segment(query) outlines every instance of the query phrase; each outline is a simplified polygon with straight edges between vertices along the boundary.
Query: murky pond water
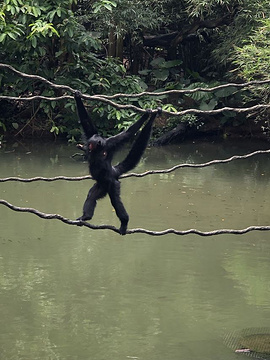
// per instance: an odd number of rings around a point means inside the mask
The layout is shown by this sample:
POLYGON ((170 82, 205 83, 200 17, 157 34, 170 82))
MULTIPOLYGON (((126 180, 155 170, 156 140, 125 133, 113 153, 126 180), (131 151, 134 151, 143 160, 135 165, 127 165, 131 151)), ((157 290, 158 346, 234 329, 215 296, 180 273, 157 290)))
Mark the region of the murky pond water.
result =
MULTIPOLYGON (((158 237, 137 233, 123 237, 109 230, 91 230, 86 228, 66 225, 56 220, 43 220, 32 214, 18 213, 0 205, 0 360, 47 360, 51 359, 70 360, 113 360, 128 359, 163 360, 244 359, 244 355, 234 353, 223 341, 224 335, 246 328, 270 326, 270 232, 252 232, 245 235, 221 235, 209 237, 169 235, 158 237)), ((205 231, 223 228, 244 228, 250 225, 270 225, 270 155, 259 155, 251 158, 199 169, 183 168, 170 174, 152 175, 142 178, 122 179, 122 198, 130 216, 129 228, 142 228, 154 230, 173 228, 180 230, 195 228, 205 231)), ((36 182, 32 183, 10 182, 0 183, 0 197, 18 206, 35 208, 43 212, 60 214, 73 220, 80 214, 91 180, 77 182, 36 182)), ((87 165, 70 157, 75 152, 74 148, 63 145, 50 144, 45 146, 20 146, 10 153, 6 153, 11 147, 0 150, 1 177, 14 176, 28 177, 39 176, 50 177, 60 175, 77 176, 87 174, 87 165)), ((185 162, 198 163, 267 148, 267 144, 235 141, 216 143, 188 143, 170 147, 149 149, 135 172, 140 172, 150 169, 161 169, 185 162)), ((92 223, 120 225, 107 197, 99 202, 92 223)))

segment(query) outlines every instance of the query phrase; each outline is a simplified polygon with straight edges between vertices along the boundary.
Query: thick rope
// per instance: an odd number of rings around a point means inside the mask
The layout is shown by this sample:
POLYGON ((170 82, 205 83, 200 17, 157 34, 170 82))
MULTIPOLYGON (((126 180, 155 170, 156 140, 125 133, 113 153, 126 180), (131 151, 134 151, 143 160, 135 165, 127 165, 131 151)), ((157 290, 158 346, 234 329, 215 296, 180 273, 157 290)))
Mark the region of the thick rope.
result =
MULTIPOLYGON (((194 168, 201 168, 206 167, 217 164, 221 164, 228 163, 235 160, 246 159, 256 155, 263 154, 269 154, 270 150, 258 150, 251 153, 244 155, 235 155, 231 157, 225 159, 217 160, 212 160, 208 162, 204 163, 195 164, 189 163, 179 164, 172 167, 168 169, 158 170, 149 170, 142 173, 129 173, 121 176, 120 178, 137 177, 143 177, 148 175, 159 174, 163 174, 170 173, 180 168, 187 168, 185 167, 194 168)), ((85 175, 87 176, 75 177, 59 176, 50 178, 42 177, 25 178, 15 177, 0 178, 0 182, 14 181, 25 182, 43 181, 50 182, 59 180, 74 181, 88 180, 93 178, 89 175, 85 175)))
POLYGON ((232 87, 239 88, 243 88, 256 85, 265 85, 270 83, 270 79, 265 79, 267 80, 256 81, 252 81, 244 83, 229 83, 216 86, 207 88, 203 87, 199 87, 192 89, 179 89, 167 90, 159 92, 151 92, 147 91, 136 94, 129 94, 119 93, 112 95, 103 95, 101 96, 108 98, 106 99, 125 98, 134 98, 146 96, 151 96, 155 97, 167 95, 172 94, 192 94, 199 91, 206 92, 211 92, 228 88, 232 87))
MULTIPOLYGON (((263 110, 270 109, 270 104, 259 104, 249 107, 241 108, 229 107, 225 107, 218 109, 210 110, 188 109, 180 111, 173 112, 165 110, 162 110, 162 113, 171 116, 182 116, 187 114, 208 115, 214 115, 219 114, 225 111, 229 111, 239 113, 253 112, 263 110)), ((134 105, 124 105, 113 102, 108 99, 101 96, 91 96, 82 94, 82 98, 90 100, 97 100, 112 106, 119 110, 124 109, 132 110, 139 113, 144 113, 145 109, 140 108, 134 105)), ((17 97, 1 96, 0 94, 0 99, 6 100, 19 101, 31 101, 39 99, 40 100, 44 100, 53 101, 65 99, 73 99, 73 97, 69 95, 66 95, 58 97, 52 97, 38 96, 40 95, 29 97, 17 97)), ((153 109, 152 112, 158 111, 153 109)))
MULTIPOLYGON (((191 229, 182 231, 173 229, 168 229, 161 231, 154 231, 141 228, 129 229, 127 230, 127 234, 142 233, 154 236, 160 236, 169 234, 182 235, 194 234, 205 237, 210 236, 226 234, 240 235, 248 233, 252 231, 270 231, 270 226, 250 226, 243 229, 221 229, 210 231, 202 231, 195 229, 191 229)), ((21 212, 31 213, 41 218, 46 219, 54 219, 59 220, 69 225, 84 226, 93 229, 93 230, 104 229, 110 230, 119 233, 119 231, 116 227, 108 225, 98 225, 100 226, 90 224, 84 221, 75 220, 71 220, 62 216, 58 214, 49 214, 41 212, 33 208, 18 207, 0 198, 0 204, 4 205, 14 211, 21 212)))
POLYGON ((20 76, 28 79, 40 81, 45 83, 51 87, 56 89, 60 89, 70 91, 68 92, 74 93, 74 90, 70 87, 66 85, 61 85, 55 84, 52 82, 38 75, 32 75, 21 72, 10 65, 6 64, 0 63, 0 68, 6 68, 10 70, 20 76))

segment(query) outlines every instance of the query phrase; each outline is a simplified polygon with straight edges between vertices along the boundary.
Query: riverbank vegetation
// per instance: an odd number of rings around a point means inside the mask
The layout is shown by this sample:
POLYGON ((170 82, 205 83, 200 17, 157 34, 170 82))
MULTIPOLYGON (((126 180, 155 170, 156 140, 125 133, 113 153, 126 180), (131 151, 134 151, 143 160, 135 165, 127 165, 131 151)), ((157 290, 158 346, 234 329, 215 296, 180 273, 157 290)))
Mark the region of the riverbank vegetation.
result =
MULTIPOLYGON (((11 65, 22 72, 39 75, 55 83, 66 85, 90 95, 100 94, 109 95, 117 93, 135 94, 146 90, 154 92, 175 89, 191 89, 197 87, 211 87, 230 82, 240 82, 269 79, 270 61, 270 5, 268 0, 211 0, 206 2, 201 0, 97 0, 2 0, 0 4, 0 62, 11 65)), ((64 136, 70 141, 78 140, 80 132, 76 117, 74 100, 52 101, 40 100, 29 102, 4 100, 0 98, 0 137, 10 137, 64 136)), ((164 117, 156 126, 154 134, 159 137, 172 130, 176 132, 175 140, 179 134, 210 134, 248 136, 268 136, 270 129, 269 108, 253 113, 224 112, 216 116, 188 114, 182 117, 164 117)), ((194 94, 118 99, 119 104, 131 103, 144 108, 160 106, 171 111, 192 108, 210 111, 222 107, 244 107, 260 104, 269 104, 270 93, 268 84, 244 89, 228 88, 212 92, 198 92, 194 94)), ((32 95, 59 96, 64 94, 62 90, 55 90, 38 81, 27 80, 5 69, 0 69, 0 95, 19 97, 32 95)), ((104 135, 111 134, 129 125, 139 115, 130 110, 119 110, 105 103, 97 101, 88 103, 104 135)))

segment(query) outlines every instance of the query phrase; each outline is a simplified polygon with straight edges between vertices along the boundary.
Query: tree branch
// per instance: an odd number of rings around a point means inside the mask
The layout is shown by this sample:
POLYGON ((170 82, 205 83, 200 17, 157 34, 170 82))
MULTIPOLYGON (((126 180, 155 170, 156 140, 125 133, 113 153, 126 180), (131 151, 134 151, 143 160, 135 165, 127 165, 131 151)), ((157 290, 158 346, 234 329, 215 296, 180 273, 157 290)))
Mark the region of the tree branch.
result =
POLYGON ((204 28, 212 29, 220 27, 225 25, 229 25, 232 22, 235 12, 231 13, 228 13, 221 17, 216 19, 200 20, 198 19, 191 24, 178 31, 173 32, 156 36, 144 36, 143 41, 144 46, 153 47, 162 47, 166 48, 175 47, 180 43, 184 41, 189 39, 191 35, 196 35, 197 30, 204 28))

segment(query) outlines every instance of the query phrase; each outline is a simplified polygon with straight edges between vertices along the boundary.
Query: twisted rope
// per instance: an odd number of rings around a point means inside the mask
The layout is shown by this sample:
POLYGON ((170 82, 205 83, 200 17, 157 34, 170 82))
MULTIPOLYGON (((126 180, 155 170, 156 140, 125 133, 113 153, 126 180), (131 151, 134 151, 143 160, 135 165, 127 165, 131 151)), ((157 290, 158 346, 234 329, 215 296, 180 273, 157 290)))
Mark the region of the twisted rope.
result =
MULTIPOLYGON (((127 234, 142 233, 149 235, 156 236, 160 236, 169 234, 182 235, 194 234, 205 237, 210 236, 226 234, 240 235, 245 234, 252 231, 270 231, 270 226, 250 226, 243 229, 221 229, 210 231, 202 231, 195 229, 191 229, 182 231, 173 229, 168 229, 161 231, 154 231, 141 228, 129 229, 127 230, 127 234)), ((84 221, 76 220, 71 220, 62 216, 58 214, 49 214, 41 212, 33 208, 23 207, 19 207, 12 204, 0 198, 0 204, 4 205, 14 211, 21 212, 31 213, 41 218, 46 219, 53 219, 61 221, 64 223, 69 225, 84 226, 94 230, 104 229, 113 231, 119 234, 119 230, 115 227, 110 225, 98 225, 100 226, 90 224, 84 221)))
MULTIPOLYGON (((145 96, 152 96, 156 97, 161 96, 172 94, 185 94, 183 93, 191 94, 199 91, 206 92, 211 92, 228 88, 230 87, 241 88, 257 85, 265 85, 270 83, 270 79, 263 80, 256 80, 248 82, 242 83, 229 83, 207 88, 202 87, 198 87, 193 89, 179 89, 167 90, 160 92, 152 92, 146 91, 139 93, 135 94, 131 94, 119 93, 112 95, 94 95, 90 98, 98 98, 102 97, 108 99, 112 99, 124 97, 127 98, 134 98, 145 96)), ((38 75, 31 75, 21 72, 10 65, 2 63, 0 63, 0 68, 6 68, 20 76, 34 80, 38 80, 44 82, 50 86, 54 88, 61 89, 69 91, 74 94, 75 90, 68 86, 64 85, 58 85, 38 75)))
MULTIPOLYGON (((172 167, 168 169, 154 170, 149 170, 142 173, 129 173, 121 176, 120 178, 137 177, 144 177, 148 175, 159 174, 163 174, 170 173, 180 168, 201 168, 206 167, 217 164, 221 164, 228 163, 235 160, 246 159, 256 155, 263 154, 269 154, 270 150, 258 150, 251 153, 244 155, 235 155, 225 159, 216 160, 212 160, 205 163, 193 164, 189 163, 179 164, 172 167)), ((43 181, 50 182, 59 180, 74 181, 79 181, 92 179, 91 175, 85 175, 87 176, 74 177, 60 176, 48 178, 44 177, 23 178, 17 177, 12 177, 0 178, 0 182, 14 181, 25 182, 43 181)))
MULTIPOLYGON (((210 88, 202 88, 200 87, 193 89, 170 90, 161 92, 144 92, 137 94, 116 94, 111 96, 103 95, 94 95, 92 96, 84 94, 82 96, 84 99, 100 101, 119 109, 130 109, 136 112, 144 113, 145 109, 140 108, 134 105, 125 105, 116 103, 110 100, 115 98, 126 97, 128 98, 148 95, 155 96, 159 96, 173 94, 193 93, 199 91, 209 92, 230 87, 235 87, 240 88, 255 85, 270 83, 269 79, 261 81, 253 81, 241 84, 234 83, 221 85, 210 88)), ((262 104, 244 108, 223 107, 219 109, 211 110, 187 109, 182 111, 174 112, 163 110, 163 113, 171 116, 181 116, 192 113, 197 114, 213 115, 221 113, 225 111, 233 111, 239 113, 249 112, 263 110, 270 108, 270 104, 262 104)), ((28 79, 41 81, 53 88, 65 90, 74 94, 75 90, 69 86, 56 84, 38 75, 30 75, 19 71, 10 65, 0 63, 0 68, 6 68, 20 76, 28 79)), ((65 95, 57 97, 48 97, 37 95, 29 97, 18 97, 0 96, 0 99, 6 100, 21 101, 45 100, 54 101, 64 99, 72 99, 73 97, 69 95, 65 95)))
POLYGON ((243 88, 256 85, 265 85, 270 83, 270 79, 265 79, 267 80, 256 81, 252 81, 244 83, 229 83, 216 86, 207 88, 202 87, 198 87, 193 89, 178 89, 168 90, 157 92, 151 92, 147 91, 136 94, 129 94, 119 93, 112 95, 102 95, 102 96, 107 98, 108 99, 123 98, 121 97, 128 98, 134 98, 146 96, 151 96, 155 97, 167 95, 172 94, 192 94, 199 91, 206 92, 211 92, 228 88, 232 87, 239 88, 243 88))

